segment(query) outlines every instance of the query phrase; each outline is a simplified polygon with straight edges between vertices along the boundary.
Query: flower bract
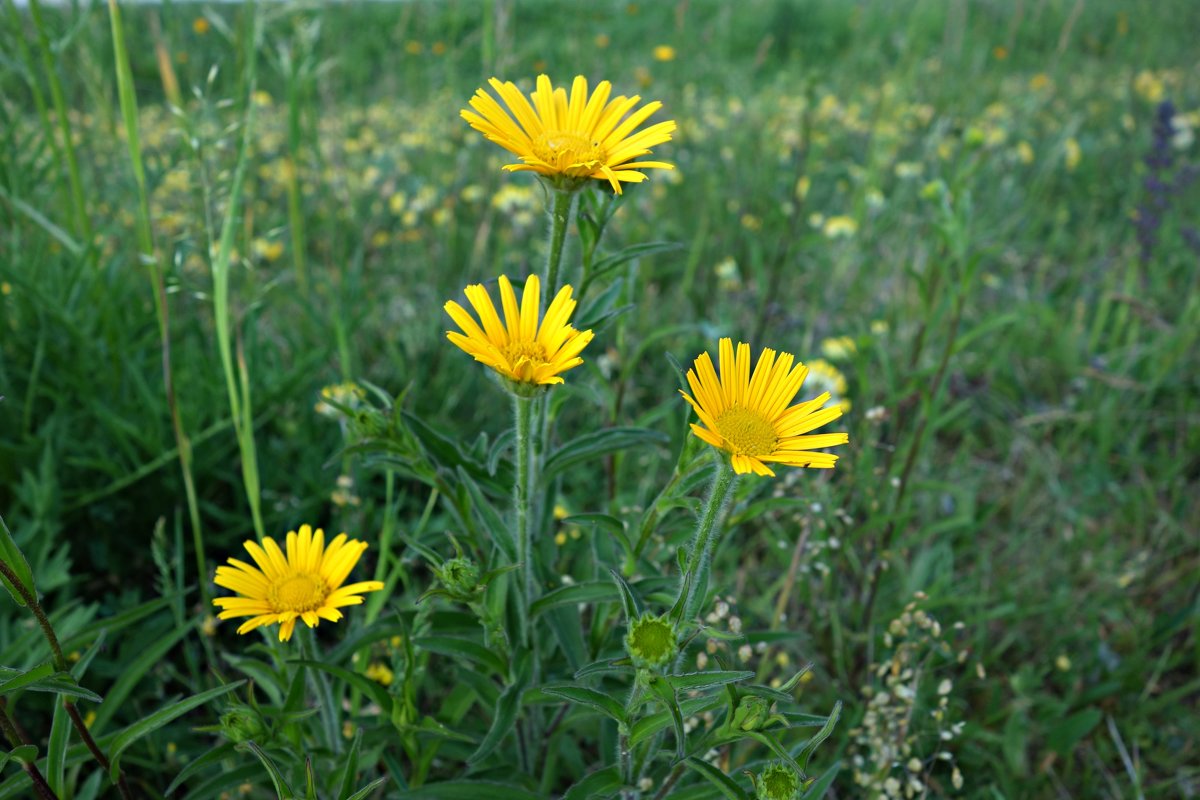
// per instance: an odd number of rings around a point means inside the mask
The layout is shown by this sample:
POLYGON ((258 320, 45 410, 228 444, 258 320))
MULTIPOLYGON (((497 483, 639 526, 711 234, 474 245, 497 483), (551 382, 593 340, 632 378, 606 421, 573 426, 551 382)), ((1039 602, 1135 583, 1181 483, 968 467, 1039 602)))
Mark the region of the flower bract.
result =
POLYGON ((638 183, 646 180, 645 169, 674 169, 673 164, 657 161, 635 161, 651 152, 650 148, 669 141, 677 126, 674 121, 663 121, 639 131, 635 130, 662 106, 657 100, 637 108, 641 96, 611 98, 611 83, 602 80, 589 95, 587 80, 582 76, 575 77, 569 97, 564 87, 555 89, 547 75, 540 75, 528 100, 515 84, 492 78, 488 83, 508 108, 507 112, 485 89, 479 89, 469 103, 474 111, 461 110, 462 117, 484 136, 519 157, 522 163, 505 165, 506 171, 532 171, 550 179, 559 188, 573 191, 591 179, 607 181, 615 193, 622 194, 622 183, 638 183))
POLYGON ((560 374, 582 363, 580 354, 593 337, 592 331, 579 331, 567 322, 576 305, 569 284, 560 290, 540 319, 540 284, 537 276, 531 276, 526 280, 519 308, 513 287, 506 276, 500 276, 499 283, 504 322, 500 317, 487 290, 481 285, 467 286, 465 295, 479 317, 478 323, 459 303, 449 301, 444 308, 463 333, 448 331, 447 336, 452 343, 513 382, 536 386, 563 383, 560 374))
POLYGON ((627 651, 636 666, 643 667, 660 667, 666 665, 678 652, 674 625, 665 617, 659 617, 646 613, 630 623, 625 642, 627 651))
POLYGON ((732 467, 739 474, 775 475, 768 464, 775 463, 800 467, 833 468, 838 456, 816 450, 848 442, 847 433, 813 434, 809 432, 840 417, 843 412, 841 405, 823 408, 831 395, 826 392, 809 401, 789 405, 800 389, 808 373, 805 364, 795 362, 793 355, 764 348, 751 374, 750 346, 740 342, 735 352, 731 339, 722 337, 719 344, 719 378, 708 352, 700 355, 686 375, 693 395, 680 392, 696 412, 702 425, 691 424, 692 430, 700 439, 731 454, 732 467))
POLYGON ((301 619, 310 627, 316 627, 322 619, 335 622, 343 617, 339 608, 363 603, 362 593, 383 589, 384 584, 376 580, 342 585, 368 545, 340 534, 326 545, 323 531, 304 524, 298 531, 288 532, 285 543, 286 554, 271 537, 265 537, 261 546, 253 540, 243 543, 257 567, 230 557, 228 565, 217 568, 216 584, 237 592, 240 596, 214 598, 214 604, 223 609, 218 616, 222 619, 251 617, 237 629, 240 635, 262 626, 279 622, 279 640, 290 640, 297 619, 301 619))

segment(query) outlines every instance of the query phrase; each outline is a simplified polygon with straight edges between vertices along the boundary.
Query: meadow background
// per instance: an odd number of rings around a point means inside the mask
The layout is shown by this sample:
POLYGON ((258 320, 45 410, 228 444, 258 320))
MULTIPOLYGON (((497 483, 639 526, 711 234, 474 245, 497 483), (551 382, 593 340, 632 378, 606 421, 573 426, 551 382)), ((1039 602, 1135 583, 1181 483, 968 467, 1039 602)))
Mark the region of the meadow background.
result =
MULTIPOLYGON (((724 335, 828 361, 830 381, 841 375, 851 442, 830 474, 803 471, 743 488, 717 568, 726 584, 715 625, 736 614, 746 635, 728 649, 768 681, 814 663, 797 697, 816 714, 843 700, 847 710, 817 761, 843 765, 830 797, 886 796, 894 787, 854 783, 891 744, 906 743, 923 759, 948 751, 962 788, 946 763, 916 795, 979 797, 1194 797, 1200 790, 1198 587, 1200 583, 1200 291, 1200 143, 1200 5, 1189 0, 953 2, 489 2, 266 6, 253 96, 245 56, 251 13, 243 6, 184 4, 124 8, 152 242, 164 286, 155 290, 121 108, 109 16, 104 6, 0 10, 0 511, 27 556, 68 651, 94 653, 84 684, 104 697, 91 722, 102 733, 230 677, 248 640, 210 618, 211 570, 254 534, 244 466, 217 345, 212 268, 246 117, 256 115, 242 212, 230 233, 229 312, 247 383, 264 529, 275 537, 305 521, 372 541, 364 571, 375 571, 381 530, 394 530, 445 553, 451 517, 426 485, 344 453, 344 427, 320 408, 322 387, 369 380, 469 453, 509 425, 509 407, 470 360, 446 343, 443 304, 469 283, 536 270, 547 219, 534 178, 500 172, 506 155, 469 129, 457 113, 492 74, 529 88, 540 71, 564 85, 577 73, 662 103, 680 131, 654 154, 679 168, 629 190, 604 246, 670 241, 587 288, 580 315, 598 330, 562 415, 565 429, 632 424, 661 430, 664 441, 571 469, 562 483, 566 513, 638 514, 671 474, 687 421, 666 352, 684 364, 724 335), (940 718, 886 690, 887 664, 898 647, 915 650, 924 694, 947 698, 940 718), (171 410, 190 442, 197 519, 187 504, 171 410), (156 295, 166 302, 174 398, 167 403, 156 295), (917 611, 939 621, 937 636, 908 636, 917 611), (196 521, 207 561, 197 566, 196 521)), ((136 744, 123 763, 140 790, 157 797, 182 768, 218 743, 219 699, 136 744)), ((47 658, 24 609, 0 600, 0 665, 24 669, 47 658)), ((374 615, 404 612, 433 581, 416 553, 393 543, 405 575, 374 615)), ((562 523, 556 541, 563 575, 595 558, 599 529, 562 523)), ((37 744, 51 733, 49 696, 23 693, 9 707, 37 744)), ((262 768, 247 755, 206 797, 252 782, 251 796, 272 796, 262 768)), ((72 796, 106 796, 92 765, 70 762, 72 796)), ((353 667, 392 688, 394 657, 385 648, 353 667)), ((654 532, 662 548, 687 541, 686 503, 654 532)), ((372 778, 401 765, 378 728, 372 778)), ((3 796, 22 796, 15 761, 4 767, 3 796)), ((433 687, 420 696, 420 714, 443 714, 433 687)))

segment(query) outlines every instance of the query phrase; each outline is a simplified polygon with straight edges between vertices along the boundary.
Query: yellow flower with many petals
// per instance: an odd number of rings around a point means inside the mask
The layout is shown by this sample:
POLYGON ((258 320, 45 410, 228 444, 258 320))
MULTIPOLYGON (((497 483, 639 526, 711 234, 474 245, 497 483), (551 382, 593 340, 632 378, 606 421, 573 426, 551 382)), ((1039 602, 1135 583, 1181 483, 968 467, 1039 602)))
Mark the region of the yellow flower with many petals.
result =
POLYGON ((304 524, 298 531, 290 531, 286 538, 286 554, 271 537, 266 537, 261 545, 251 540, 243 544, 258 567, 230 557, 228 566, 218 567, 215 584, 236 591, 241 596, 214 598, 213 603, 223 610, 218 615, 220 619, 252 617, 239 627, 238 634, 244 634, 261 626, 280 623, 279 640, 290 640, 297 619, 301 619, 312 629, 323 619, 334 622, 343 618, 339 608, 363 603, 362 593, 383 589, 384 583, 377 581, 366 581, 343 586, 345 580, 368 546, 365 542, 347 538, 345 533, 340 534, 325 546, 323 531, 304 524))
POLYGON ((612 84, 603 80, 590 95, 587 80, 582 76, 575 77, 569 98, 564 88, 554 89, 547 75, 539 75, 535 91, 527 99, 513 83, 491 78, 489 84, 508 107, 508 112, 482 88, 469 102, 474 111, 462 110, 460 115, 485 137, 518 156, 523 163, 505 165, 508 171, 531 171, 549 178, 558 189, 573 190, 582 187, 588 179, 606 180, 617 194, 622 194, 622 183, 640 183, 646 179, 643 169, 674 169, 672 164, 656 161, 633 161, 651 152, 650 147, 669 141, 676 128, 675 121, 663 121, 638 132, 634 130, 662 106, 657 100, 634 110, 642 98, 638 96, 610 98, 612 84))
POLYGON ((537 276, 531 276, 526 280, 520 307, 509 279, 502 275, 499 280, 504 322, 500 319, 488 291, 480 284, 466 287, 465 295, 479 317, 479 323, 458 303, 449 300, 443 307, 463 333, 448 331, 447 336, 456 346, 512 381, 532 385, 547 385, 563 383, 560 374, 584 362, 579 355, 593 337, 592 330, 579 331, 567 323, 576 305, 571 286, 564 286, 550 304, 540 321, 540 283, 537 276))
POLYGON ((739 342, 735 353, 731 338, 722 338, 719 343, 720 378, 707 351, 701 354, 686 375, 693 395, 680 391, 704 425, 691 424, 693 432, 703 441, 730 453, 733 469, 740 474, 775 475, 766 464, 775 463, 800 467, 833 468, 838 456, 815 450, 847 443, 847 433, 805 434, 840 417, 843 413, 840 406, 822 408, 831 399, 828 391, 807 402, 789 406, 808 374, 808 369, 803 363, 794 363, 794 356, 764 348, 751 375, 750 345, 739 342))

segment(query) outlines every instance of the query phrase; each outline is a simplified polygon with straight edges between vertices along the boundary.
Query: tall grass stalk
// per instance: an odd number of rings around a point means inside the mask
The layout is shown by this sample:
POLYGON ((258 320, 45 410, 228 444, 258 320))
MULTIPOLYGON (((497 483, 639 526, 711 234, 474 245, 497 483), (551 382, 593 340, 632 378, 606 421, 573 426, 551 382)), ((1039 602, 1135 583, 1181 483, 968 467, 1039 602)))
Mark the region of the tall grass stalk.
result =
POLYGON ((261 16, 256 4, 250 4, 252 20, 246 45, 245 112, 239 156, 233 175, 229 198, 216 254, 212 261, 213 295, 216 334, 232 418, 242 463, 243 482, 249 503, 256 536, 260 542, 266 536, 261 513, 260 485, 254 436, 252 408, 249 391, 250 381, 244 355, 240 353, 235 365, 233 338, 235 323, 231 316, 229 284, 234 235, 240 221, 241 204, 256 116, 256 108, 253 97, 256 85, 258 48, 261 40, 261 16))
POLYGON ((65 156, 67 176, 71 191, 73 222, 73 232, 90 247, 92 240, 92 229, 82 183, 62 86, 57 69, 57 60, 46 30, 38 0, 30 0, 29 9, 37 34, 38 46, 49 86, 62 139, 62 152, 65 156))
POLYGON ((183 480, 193 540, 201 601, 206 608, 210 599, 208 574, 203 534, 193 473, 191 444, 183 424, 175 391, 171 352, 170 319, 163 272, 154 242, 144 166, 141 153, 137 101, 119 8, 115 0, 109 0, 114 57, 120 105, 126 132, 129 154, 138 194, 136 227, 140 257, 149 271, 160 341, 164 387, 183 480))

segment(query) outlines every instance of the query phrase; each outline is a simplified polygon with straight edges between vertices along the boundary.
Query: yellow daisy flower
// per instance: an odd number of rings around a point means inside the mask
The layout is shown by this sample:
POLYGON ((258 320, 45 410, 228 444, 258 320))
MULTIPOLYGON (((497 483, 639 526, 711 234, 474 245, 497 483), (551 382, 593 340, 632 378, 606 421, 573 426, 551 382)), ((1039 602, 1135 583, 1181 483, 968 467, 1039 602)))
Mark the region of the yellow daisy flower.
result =
POLYGON ((567 322, 576 305, 570 285, 563 287, 551 303, 539 325, 540 285, 538 276, 530 276, 525 283, 520 309, 511 283, 506 276, 500 276, 499 281, 505 323, 502 322, 484 285, 470 285, 464 291, 478 315, 482 328, 464 308, 454 301, 446 302, 444 309, 463 332, 448 331, 447 336, 456 346, 512 381, 535 385, 559 384, 564 380, 558 375, 584 362, 579 355, 593 337, 592 330, 578 331, 567 322))
POLYGON ((647 179, 641 169, 674 169, 672 164, 656 161, 632 161, 651 152, 650 147, 669 141, 677 126, 674 121, 660 122, 634 134, 635 129, 663 105, 655 100, 634 111, 641 96, 610 98, 611 84, 603 80, 589 96, 587 80, 582 76, 575 77, 569 99, 565 88, 554 89, 547 75, 539 75, 536 89, 527 100, 514 83, 491 78, 489 84, 510 110, 506 111, 482 87, 469 102, 476 113, 463 109, 460 116, 487 138, 518 156, 523 163, 504 166, 509 171, 531 171, 550 178, 559 188, 571 190, 581 187, 588 179, 607 180, 616 194, 622 194, 622 182, 639 183, 647 179))
POLYGON ((704 426, 691 424, 692 431, 704 441, 731 454, 735 472, 774 476, 768 462, 800 467, 833 468, 838 456, 814 450, 847 443, 847 433, 805 434, 842 416, 842 407, 821 408, 831 398, 828 392, 806 402, 789 406, 808 374, 808 368, 802 363, 795 364, 793 355, 763 348, 752 376, 750 345, 740 342, 735 353, 731 339, 722 337, 719 344, 719 379, 708 352, 702 353, 695 361, 695 368, 688 371, 687 378, 694 397, 681 390, 683 396, 696 412, 704 426))
POLYGON ((286 538, 286 556, 273 538, 266 537, 261 546, 252 540, 243 543, 258 568, 234 558, 229 558, 229 565, 218 567, 215 584, 236 591, 241 596, 214 598, 214 604, 223 609, 218 615, 220 619, 252 617, 239 627, 238 634, 244 634, 261 626, 279 622, 279 640, 290 640, 297 619, 302 619, 310 628, 316 627, 321 619, 335 622, 343 618, 339 608, 363 603, 362 593, 383 589, 384 583, 377 581, 366 581, 343 586, 345 580, 368 546, 365 542, 350 539, 342 532, 325 547, 323 530, 302 524, 298 532, 290 531, 286 538))

